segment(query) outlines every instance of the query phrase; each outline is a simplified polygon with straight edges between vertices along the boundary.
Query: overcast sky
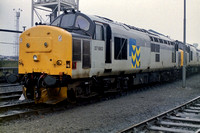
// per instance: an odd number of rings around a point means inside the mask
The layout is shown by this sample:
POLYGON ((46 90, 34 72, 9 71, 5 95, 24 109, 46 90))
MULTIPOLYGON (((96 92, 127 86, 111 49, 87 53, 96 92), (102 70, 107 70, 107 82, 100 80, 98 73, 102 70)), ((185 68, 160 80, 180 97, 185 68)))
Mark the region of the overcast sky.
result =
MULTIPOLYGON (((167 35, 176 40, 183 40, 183 0, 80 0, 80 11, 87 14, 93 15, 97 15, 109 18, 113 20, 135 26, 141 28, 147 29, 152 29, 161 33, 167 35)), ((15 16, 13 8, 17 9, 20 8, 22 9, 20 20, 20 30, 22 30, 22 26, 26 26, 30 29, 31 21, 31 0, 0 0, 0 29, 15 29, 15 16)), ((195 43, 200 43, 200 0, 187 0, 187 42, 192 44, 195 43)), ((14 41, 14 34, 0 32, 0 42, 4 42, 13 43, 14 41)), ((0 43, 0 54, 7 55, 13 55, 13 45, 4 45, 0 43)))

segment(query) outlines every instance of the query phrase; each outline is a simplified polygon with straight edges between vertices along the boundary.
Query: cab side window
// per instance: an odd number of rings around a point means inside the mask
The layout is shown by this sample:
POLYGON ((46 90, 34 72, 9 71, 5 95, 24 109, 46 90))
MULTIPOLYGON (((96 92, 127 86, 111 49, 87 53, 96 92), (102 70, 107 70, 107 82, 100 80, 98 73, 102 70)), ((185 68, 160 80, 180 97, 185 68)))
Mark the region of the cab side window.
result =
POLYGON ((104 30, 103 25, 96 24, 95 37, 96 40, 105 40, 104 37, 104 30))

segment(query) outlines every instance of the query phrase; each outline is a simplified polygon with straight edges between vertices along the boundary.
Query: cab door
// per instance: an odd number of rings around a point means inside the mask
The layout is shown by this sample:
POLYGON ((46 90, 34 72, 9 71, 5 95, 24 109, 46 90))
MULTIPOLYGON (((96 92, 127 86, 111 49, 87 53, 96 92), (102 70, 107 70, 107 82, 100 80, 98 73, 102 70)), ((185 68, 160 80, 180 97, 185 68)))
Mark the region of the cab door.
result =
POLYGON ((92 54, 91 52, 92 64, 92 74, 90 75, 97 75, 98 72, 98 75, 104 74, 103 73, 105 65, 105 40, 104 25, 100 23, 97 23, 96 21, 95 26, 95 33, 92 41, 91 50, 92 54))
POLYGON ((93 43, 92 58, 96 60, 93 60, 93 68, 99 71, 100 70, 102 74, 108 71, 110 72, 112 71, 110 67, 112 62, 111 55, 112 55, 111 52, 112 51, 111 46, 111 37, 112 39, 111 29, 109 25, 104 23, 96 22, 95 23, 95 31, 93 43))

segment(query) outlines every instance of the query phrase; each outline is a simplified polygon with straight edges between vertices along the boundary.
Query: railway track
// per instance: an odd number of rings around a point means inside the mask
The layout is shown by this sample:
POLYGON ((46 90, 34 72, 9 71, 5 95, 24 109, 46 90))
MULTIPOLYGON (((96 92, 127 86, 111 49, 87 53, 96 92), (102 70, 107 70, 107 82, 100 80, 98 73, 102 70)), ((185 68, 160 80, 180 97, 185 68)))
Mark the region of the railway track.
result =
MULTIPOLYGON (((60 109, 61 111, 61 107, 59 107, 47 105, 42 104, 38 105, 35 104, 34 101, 28 101, 30 102, 25 102, 14 104, 7 105, 1 106, 0 107, 0 123, 7 122, 7 121, 16 120, 18 119, 27 117, 35 115, 39 115, 47 113, 51 113, 60 109)), ((62 109, 63 111, 63 108, 62 109)))
POLYGON ((19 99, 22 93, 22 91, 9 91, 11 92, 6 92, 0 93, 0 102, 5 101, 11 100, 15 100, 19 99))
POLYGON ((22 90, 20 88, 20 84, 0 84, 0 106, 6 104, 10 104, 8 103, 18 101, 22 93, 22 90))
POLYGON ((152 133, 159 132, 186 133, 200 133, 200 96, 180 106, 163 113, 138 124, 128 127, 128 128, 121 131, 118 133, 152 133))
MULTIPOLYGON (((9 104, 5 105, 1 105, 0 103, 0 124, 4 122, 15 120, 17 120, 21 118, 25 118, 30 116, 45 114, 52 113, 60 111, 65 111, 65 110, 80 106, 98 102, 101 101, 103 101, 107 99, 111 99, 114 97, 104 96, 106 97, 97 98, 93 97, 89 98, 79 98, 76 103, 70 103, 66 101, 64 101, 55 105, 41 104, 35 104, 34 101, 21 101, 21 102, 17 100, 19 102, 13 101, 14 102, 9 102, 9 104)), ((10 94, 13 92, 8 92, 10 93, 3 93, 6 94, 10 94)), ((18 93, 21 95, 20 90, 18 93)), ((0 94, 0 98, 2 94, 0 94)))
POLYGON ((19 99, 22 93, 22 91, 18 89, 15 88, 15 86, 19 86, 19 84, 1 84, 0 86, 1 90, 0 95, 0 122, 3 122, 9 120, 16 119, 17 117, 21 117, 31 113, 33 113, 32 109, 35 105, 33 101, 20 101, 19 99))
POLYGON ((34 102, 23 102, 19 103, 15 103, 7 105, 4 105, 0 106, 0 121, 1 123, 6 121, 11 120, 22 117, 22 116, 27 115, 30 113, 32 113, 30 107, 33 106, 34 106, 34 102))
POLYGON ((3 92, 0 93, 0 123, 3 123, 8 121, 17 120, 21 118, 23 118, 31 116, 38 115, 42 114, 51 113, 68 109, 72 108, 75 106, 77 106, 90 103, 90 101, 85 102, 85 100, 79 100, 82 101, 75 104, 68 103, 65 101, 62 103, 57 104, 55 105, 39 104, 35 104, 34 101, 27 100, 23 101, 19 101, 19 99, 23 91, 15 90, 14 86, 18 86, 18 84, 14 85, 6 84, 2 84, 4 85, 0 85, 0 89, 1 88, 3 92), (10 90, 7 93, 6 91, 7 88, 10 90), (12 87, 10 88, 7 87, 12 87))
MULTIPOLYGON (((17 120, 24 117, 37 115, 56 112, 57 111, 64 111, 64 110, 80 106, 99 102, 117 98, 127 94, 128 93, 134 93, 134 91, 121 92, 115 91, 117 92, 108 92, 103 96, 98 97, 98 96, 86 98, 78 98, 75 104, 74 102, 71 103, 64 101, 60 103, 55 105, 39 104, 34 104, 34 101, 20 101, 18 100, 22 93, 22 91, 14 91, 12 92, 8 92, 0 93, 0 123, 8 121, 17 120)), ((9 87, 9 85, 5 85, 5 87, 9 87)))
POLYGON ((16 83, 18 84, 0 84, 0 88, 5 87, 20 86, 20 84, 16 83))
MULTIPOLYGON (((200 119, 199 120, 199 123, 195 124, 185 121, 183 124, 181 120, 181 124, 178 120, 170 120, 173 118, 177 118, 188 119, 185 117, 191 117, 189 116, 193 117, 191 119, 195 119, 197 118, 193 118, 194 116, 198 116, 199 114, 199 118, 200 118, 200 97, 199 97, 181 106, 162 114, 146 121, 136 125, 130 127, 120 132, 130 132, 139 133, 144 131, 145 132, 155 132, 160 131, 167 132, 167 130, 171 132, 182 132, 182 131, 186 132, 190 131, 190 127, 187 127, 192 125, 192 132, 197 129, 198 129, 200 124, 200 119), (192 109, 193 113, 190 112, 192 109), (180 126, 183 125, 183 127, 180 126), (181 129, 178 128, 180 127, 181 129)), ((80 99, 78 100, 80 101, 75 104, 66 103, 66 102, 56 105, 51 105, 41 104, 37 105, 32 101, 24 101, 20 102, 15 99, 15 101, 10 103, 5 105, 0 105, 0 123, 7 121, 14 120, 16 120, 20 118, 24 118, 28 116, 38 115, 42 114, 51 113, 58 111, 61 111, 86 104, 95 103, 100 101, 104 101, 106 99, 112 99, 116 97, 121 97, 119 96, 121 95, 117 94, 115 95, 107 96, 99 98, 91 98, 91 100, 87 99, 85 102, 85 99, 80 99), (17 101, 19 102, 14 103, 17 101)), ((22 92, 20 91, 17 91, 13 92, 9 92, 1 93, 0 96, 0 103, 2 98, 1 97, 4 97, 4 101, 5 100, 9 100, 10 95, 16 95, 17 99, 21 96, 22 92)), ((130 93, 134 93, 134 91, 130 91, 130 93)), ((126 93, 123 94, 126 95, 126 93)))
POLYGON ((12 120, 16 120, 20 118, 25 118, 23 117, 37 115, 47 112, 51 112, 54 110, 53 106, 42 104, 38 104, 40 105, 35 104, 34 101, 28 100, 20 101, 19 99, 23 91, 17 90, 14 88, 13 87, 18 86, 20 85, 18 84, 11 85, 9 84, 2 84, 4 85, 0 85, 0 89, 1 88, 3 92, 0 93, 0 123, 1 123, 12 120), (9 87, 11 87, 13 88, 8 88, 9 87), (7 88, 8 90, 8 92, 7 93, 7 88))
POLYGON ((62 103, 54 105, 40 104, 35 104, 34 101, 22 101, 24 102, 12 104, 0 106, 0 124, 6 122, 14 120, 19 120, 17 119, 29 117, 37 115, 42 115, 50 113, 52 113, 60 111, 64 111, 64 110, 72 108, 78 105, 70 104, 62 103))

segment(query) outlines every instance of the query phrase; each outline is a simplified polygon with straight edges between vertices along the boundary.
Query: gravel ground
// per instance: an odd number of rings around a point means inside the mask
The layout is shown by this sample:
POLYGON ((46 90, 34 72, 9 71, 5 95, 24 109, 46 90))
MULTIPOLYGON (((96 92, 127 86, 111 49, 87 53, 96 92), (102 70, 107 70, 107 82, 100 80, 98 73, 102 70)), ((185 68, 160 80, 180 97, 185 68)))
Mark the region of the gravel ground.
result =
POLYGON ((79 132, 83 133, 94 132, 116 132, 125 128, 132 125, 150 118, 163 112, 173 108, 186 102, 200 95, 200 75, 196 75, 187 79, 187 88, 181 88, 183 82, 179 81, 172 83, 168 83, 164 85, 158 85, 154 86, 142 91, 138 92, 134 92, 125 96, 110 100, 83 106, 76 107, 68 110, 50 114, 37 116, 15 121, 16 122, 5 123, 0 125, 0 132, 4 133, 7 132, 21 132, 19 133, 28 132, 32 133, 39 132, 45 133, 58 132, 79 132))

